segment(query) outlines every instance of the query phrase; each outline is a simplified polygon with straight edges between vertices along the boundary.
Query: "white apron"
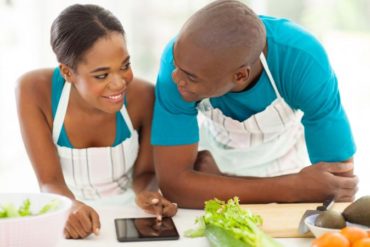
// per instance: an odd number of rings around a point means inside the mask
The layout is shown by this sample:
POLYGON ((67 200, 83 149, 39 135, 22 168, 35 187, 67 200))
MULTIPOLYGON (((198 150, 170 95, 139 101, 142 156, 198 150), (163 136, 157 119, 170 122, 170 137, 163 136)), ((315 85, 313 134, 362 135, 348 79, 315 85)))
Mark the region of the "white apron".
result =
POLYGON ((286 174, 295 173, 310 164, 305 142, 303 126, 300 121, 302 116, 301 112, 292 110, 284 100, 278 91, 274 80, 268 67, 265 57, 262 52, 260 59, 277 97, 265 110, 256 114, 241 122, 224 115, 219 109, 212 107, 209 99, 202 100, 198 105, 198 110, 203 113, 204 119, 200 129, 200 149, 206 149, 210 151, 214 157, 221 172, 232 175, 241 176, 268 177, 286 174))
POLYGON ((121 110, 121 113, 131 133, 131 137, 126 139, 118 145, 113 147, 96 147, 77 149, 60 146, 57 144, 62 128, 68 104, 71 87, 70 83, 66 82, 63 89, 54 120, 53 127, 53 139, 58 152, 65 181, 72 192, 79 200, 95 200, 101 198, 107 202, 107 198, 117 198, 118 195, 129 194, 126 199, 121 199, 128 201, 132 200, 133 196, 132 190, 130 190, 132 177, 131 178, 134 163, 137 157, 139 148, 138 135, 137 131, 133 129, 133 126, 124 104, 121 110))

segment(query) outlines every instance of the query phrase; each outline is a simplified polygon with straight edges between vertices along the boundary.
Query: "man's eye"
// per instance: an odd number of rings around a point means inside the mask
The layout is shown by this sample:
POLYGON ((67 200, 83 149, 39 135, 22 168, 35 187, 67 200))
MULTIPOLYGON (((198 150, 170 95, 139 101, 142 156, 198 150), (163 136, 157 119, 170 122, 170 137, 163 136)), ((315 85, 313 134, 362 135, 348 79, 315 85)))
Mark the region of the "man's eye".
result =
POLYGON ((108 75, 108 73, 103 74, 94 76, 95 78, 101 80, 105 79, 108 75))
POLYGON ((122 67, 120 68, 124 71, 127 71, 130 67, 131 63, 128 63, 126 64, 122 67))
POLYGON ((197 82, 197 79, 193 77, 188 75, 187 78, 188 76, 189 81, 193 82, 197 82))

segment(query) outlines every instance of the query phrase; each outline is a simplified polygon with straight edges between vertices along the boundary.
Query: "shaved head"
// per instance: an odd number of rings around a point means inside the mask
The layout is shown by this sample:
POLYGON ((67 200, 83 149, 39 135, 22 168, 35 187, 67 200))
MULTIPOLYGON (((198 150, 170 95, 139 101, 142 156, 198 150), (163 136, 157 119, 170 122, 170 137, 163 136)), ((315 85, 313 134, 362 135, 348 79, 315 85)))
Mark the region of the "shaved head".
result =
POLYGON ((194 46, 207 51, 216 59, 232 61, 233 66, 242 65, 249 65, 255 62, 264 48, 266 43, 266 32, 262 22, 251 9, 241 2, 234 0, 218 0, 207 5, 195 13, 185 24, 181 30, 178 38, 179 42, 192 42, 194 46))

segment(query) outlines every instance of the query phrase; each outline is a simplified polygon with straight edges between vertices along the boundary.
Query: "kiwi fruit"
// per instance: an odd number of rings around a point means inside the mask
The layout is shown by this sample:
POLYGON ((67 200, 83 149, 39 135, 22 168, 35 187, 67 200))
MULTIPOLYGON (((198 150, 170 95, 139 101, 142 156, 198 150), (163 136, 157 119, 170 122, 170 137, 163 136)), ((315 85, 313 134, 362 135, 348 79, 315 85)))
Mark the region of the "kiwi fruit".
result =
POLYGON ((342 215, 342 214, 336 211, 330 210, 326 210, 328 211, 324 211, 320 212, 320 213, 315 220, 315 226, 326 228, 336 229, 340 229, 346 227, 346 223, 345 219, 342 215))
POLYGON ((358 224, 364 225, 370 227, 370 195, 368 195, 360 198, 354 202, 349 205, 342 213, 342 214, 346 221, 353 223, 358 224))

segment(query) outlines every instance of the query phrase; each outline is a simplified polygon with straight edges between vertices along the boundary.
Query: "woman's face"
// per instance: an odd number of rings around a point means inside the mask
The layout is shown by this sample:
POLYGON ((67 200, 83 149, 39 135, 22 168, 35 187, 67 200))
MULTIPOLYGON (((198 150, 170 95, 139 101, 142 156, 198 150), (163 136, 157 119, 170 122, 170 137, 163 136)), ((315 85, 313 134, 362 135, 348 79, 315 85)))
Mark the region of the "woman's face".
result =
POLYGON ((130 59, 124 38, 119 32, 113 32, 108 35, 99 39, 95 43, 86 53, 81 61, 77 66, 76 71, 73 73, 72 82, 75 86, 79 94, 88 107, 92 107, 104 112, 113 113, 120 110, 124 102, 127 88, 133 78, 133 74, 130 64, 130 59))

